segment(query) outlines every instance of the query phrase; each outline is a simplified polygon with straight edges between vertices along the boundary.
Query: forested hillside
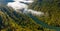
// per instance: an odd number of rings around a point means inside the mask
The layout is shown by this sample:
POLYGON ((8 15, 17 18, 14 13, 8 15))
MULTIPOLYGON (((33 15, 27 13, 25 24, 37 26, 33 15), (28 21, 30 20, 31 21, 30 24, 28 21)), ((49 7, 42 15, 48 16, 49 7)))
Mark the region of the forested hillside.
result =
POLYGON ((45 13, 45 15, 41 17, 36 17, 39 19, 43 21, 49 25, 56 26, 56 27, 60 27, 60 0, 36 0, 36 2, 35 2, 32 4, 31 4, 29 8, 39 11, 41 11, 45 13))
MULTIPOLYGON (((42 25, 37 24, 33 19, 28 16, 24 15, 26 14, 22 14, 20 13, 15 11, 15 10, 4 5, 3 5, 1 6, 0 7, 0 30, 3 31, 54 31, 56 30, 52 29, 42 27, 42 25)), ((42 21, 51 26, 60 27, 60 0, 36 0, 35 2, 29 5, 29 8, 32 9, 39 11, 41 11, 45 13, 44 16, 40 17, 37 16, 35 17, 42 21)))
POLYGON ((51 29, 45 28, 38 24, 34 22, 34 20, 23 14, 21 14, 13 10, 13 9, 6 6, 0 6, 0 30, 3 31, 53 31, 53 29, 51 29))

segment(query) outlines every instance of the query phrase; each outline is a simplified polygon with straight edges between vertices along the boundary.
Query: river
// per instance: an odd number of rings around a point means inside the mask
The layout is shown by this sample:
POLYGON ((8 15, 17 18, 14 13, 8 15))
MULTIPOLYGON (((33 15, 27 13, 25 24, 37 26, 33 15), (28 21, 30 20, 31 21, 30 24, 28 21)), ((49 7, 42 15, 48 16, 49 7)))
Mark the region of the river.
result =
POLYGON ((42 25, 42 27, 50 29, 55 29, 56 31, 60 31, 60 27, 56 27, 50 26, 44 22, 38 19, 34 16, 32 14, 28 14, 26 15, 33 19, 36 23, 42 25))

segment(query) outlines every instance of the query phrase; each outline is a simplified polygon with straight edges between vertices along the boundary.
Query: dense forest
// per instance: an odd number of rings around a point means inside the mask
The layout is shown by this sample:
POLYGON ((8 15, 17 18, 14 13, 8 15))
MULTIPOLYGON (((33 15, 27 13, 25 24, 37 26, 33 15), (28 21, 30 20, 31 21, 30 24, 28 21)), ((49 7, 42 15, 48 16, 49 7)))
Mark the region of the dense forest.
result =
MULTIPOLYGON (((13 9, 3 5, 4 6, 0 6, 0 30, 3 31, 54 31, 56 30, 52 29, 45 28, 35 22, 34 21, 34 20, 30 18, 30 17, 23 14, 17 12, 13 10, 13 9)), ((44 16, 39 17, 37 16, 35 17, 42 21, 46 23, 51 26, 60 27, 60 0, 36 0, 35 2, 29 5, 29 8, 39 11, 41 11, 45 13, 44 16)))
POLYGON ((13 9, 6 6, 0 6, 0 30, 3 31, 55 31, 52 29, 45 28, 40 25, 36 23, 35 23, 33 19, 29 18, 30 17, 23 14, 17 12, 13 10, 13 9))
POLYGON ((45 15, 41 17, 36 17, 39 19, 43 21, 49 25, 57 27, 60 27, 60 0, 36 0, 35 2, 31 4, 29 8, 39 11, 41 11, 45 13, 45 15))

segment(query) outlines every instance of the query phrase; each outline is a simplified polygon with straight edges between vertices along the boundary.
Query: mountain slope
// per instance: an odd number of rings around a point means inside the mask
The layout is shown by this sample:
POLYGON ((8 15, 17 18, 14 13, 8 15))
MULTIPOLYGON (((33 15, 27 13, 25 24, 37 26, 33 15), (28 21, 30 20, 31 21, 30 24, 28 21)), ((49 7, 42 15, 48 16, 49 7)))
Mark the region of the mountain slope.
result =
POLYGON ((37 0, 37 1, 30 5, 30 8, 38 11, 42 11, 46 14, 42 17, 36 17, 39 19, 43 21, 49 25, 55 26, 56 27, 60 27, 60 0, 37 0))
MULTIPOLYGON (((21 14, 13 10, 13 9, 6 6, 0 6, 0 30, 3 31, 45 31, 43 30, 49 31, 47 28, 44 28, 40 25, 35 23, 34 20, 23 14, 21 14)), ((50 31, 53 31, 51 29, 50 29, 50 31)))
POLYGON ((23 28, 26 24, 32 23, 30 22, 30 19, 26 16, 22 14, 15 12, 13 9, 9 9, 8 7, 5 6, 4 7, 0 7, 1 10, 0 10, 0 17, 1 19, 0 20, 1 20, 2 24, 1 24, 2 26, 1 27, 3 29, 3 28, 6 28, 8 25, 9 27, 11 26, 14 27, 15 25, 18 27, 17 25, 21 25, 23 28), (17 23, 15 24, 15 23, 17 23), (16 24, 18 24, 16 25, 16 24), (28 19, 27 19, 28 18, 28 19))

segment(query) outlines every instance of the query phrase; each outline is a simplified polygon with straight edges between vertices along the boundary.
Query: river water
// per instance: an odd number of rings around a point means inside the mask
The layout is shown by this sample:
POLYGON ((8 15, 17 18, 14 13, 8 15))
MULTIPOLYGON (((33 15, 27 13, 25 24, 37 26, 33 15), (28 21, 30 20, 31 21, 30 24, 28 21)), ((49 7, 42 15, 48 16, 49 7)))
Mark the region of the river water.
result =
POLYGON ((12 0, 0 0, 0 4, 4 4, 5 5, 9 2, 15 2, 12 0))
MULTIPOLYGON (((36 23, 42 25, 42 27, 51 29, 55 29, 56 31, 60 31, 60 27, 56 27, 50 26, 47 24, 38 19, 32 15, 30 14, 28 14, 26 15, 33 19, 36 23)), ((2 3, 3 4, 7 4, 9 2, 13 2, 13 0, 0 0, 0 5, 2 3)))
POLYGON ((26 15, 33 19, 36 23, 42 25, 42 27, 50 29, 55 29, 56 31, 60 31, 60 27, 56 27, 50 26, 44 22, 38 19, 34 16, 31 14, 26 15))

